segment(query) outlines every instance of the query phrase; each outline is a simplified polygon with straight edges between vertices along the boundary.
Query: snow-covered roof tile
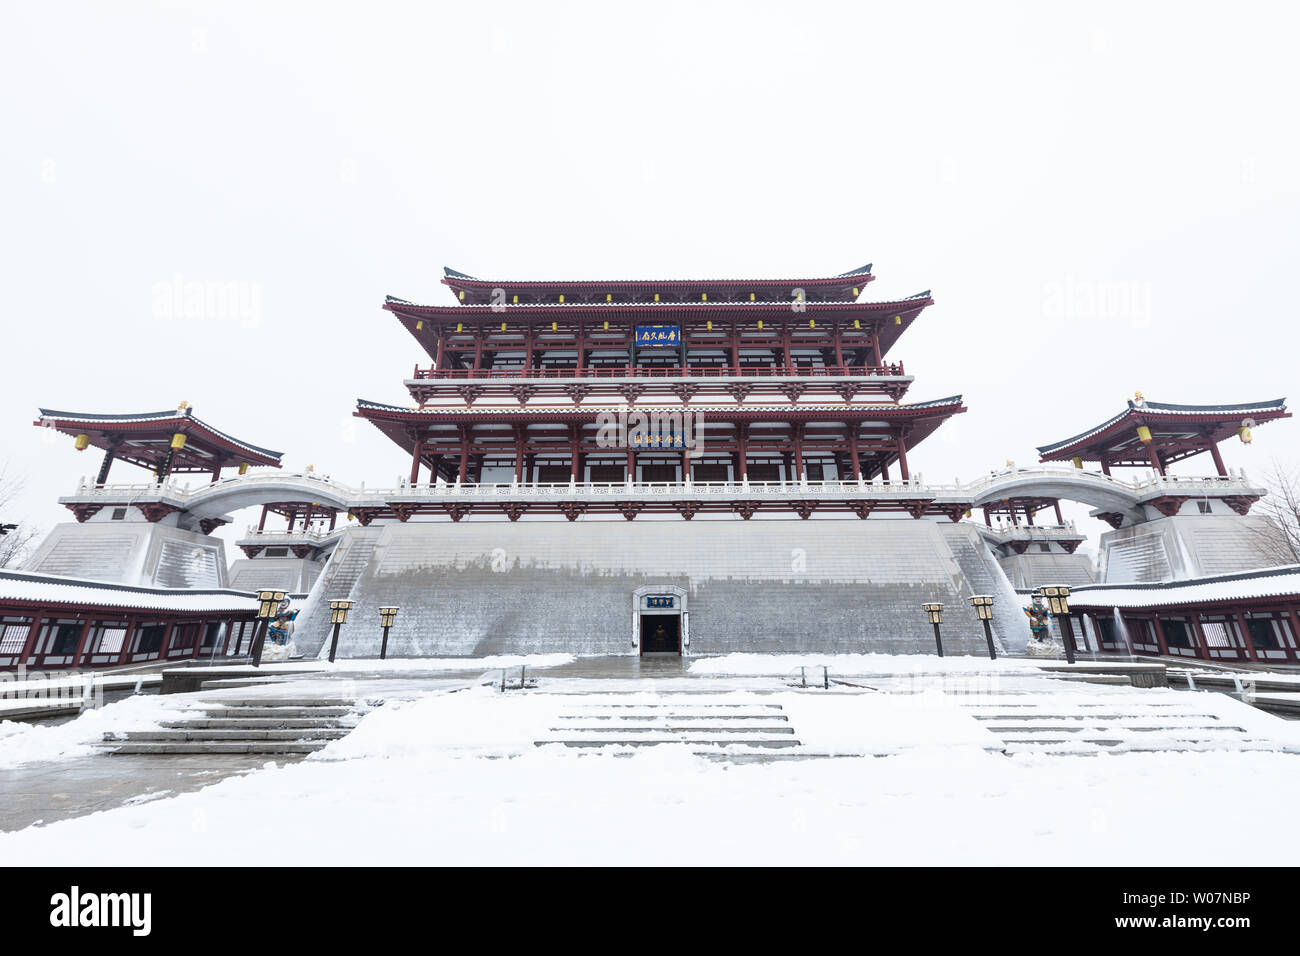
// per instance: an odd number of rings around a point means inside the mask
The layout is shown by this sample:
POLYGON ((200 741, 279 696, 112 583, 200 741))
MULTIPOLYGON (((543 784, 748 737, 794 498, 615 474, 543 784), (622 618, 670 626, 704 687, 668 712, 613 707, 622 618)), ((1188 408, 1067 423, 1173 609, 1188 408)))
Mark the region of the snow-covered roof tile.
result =
POLYGON ((187 589, 142 587, 71 578, 55 575, 0 570, 0 602, 15 601, 51 604, 86 605, 117 609, 204 613, 255 611, 257 604, 256 593, 224 589, 187 589))
POLYGON ((1217 603, 1248 599, 1291 596, 1300 596, 1300 564, 1175 582, 1089 585, 1073 589, 1070 596, 1071 607, 1108 607, 1127 608, 1158 607, 1185 604, 1217 603))

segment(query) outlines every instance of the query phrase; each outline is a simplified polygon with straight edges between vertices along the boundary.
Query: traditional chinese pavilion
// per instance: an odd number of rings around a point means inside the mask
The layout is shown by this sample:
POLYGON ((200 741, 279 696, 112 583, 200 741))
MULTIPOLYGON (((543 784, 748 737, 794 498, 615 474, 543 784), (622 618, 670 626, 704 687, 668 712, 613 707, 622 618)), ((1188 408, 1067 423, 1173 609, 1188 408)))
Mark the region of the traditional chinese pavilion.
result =
MULTIPOLYGON (((968 600, 977 593, 994 596, 993 635, 1002 652, 1022 651, 1028 636, 1018 591, 1061 583, 1115 597, 1114 585, 1206 580, 1268 566, 1254 543, 1266 519, 1248 512, 1265 490, 1224 466, 1218 444, 1288 415, 1283 401, 1213 406, 1170 405, 1135 398, 1123 412, 1076 437, 1039 448, 1041 466, 1001 468, 971 482, 929 483, 918 468, 926 439, 951 416, 965 412, 960 395, 912 400, 913 377, 898 354, 905 333, 934 302, 929 293, 868 299, 872 267, 836 275, 768 279, 551 281, 479 279, 448 268, 443 306, 387 297, 382 310, 411 334, 420 357, 405 380, 406 402, 357 401, 356 412, 400 450, 403 474, 389 487, 350 486, 311 472, 284 474, 278 454, 213 428, 188 407, 136 416, 41 411, 37 423, 104 452, 97 474, 61 500, 78 521, 55 528, 25 570, 99 588, 85 615, 132 621, 130 589, 274 588, 311 595, 302 603, 295 641, 310 655, 329 633, 329 601, 351 599, 353 620, 377 622, 380 607, 401 607, 386 647, 401 657, 523 653, 931 652, 934 638, 922 604, 942 602, 949 651, 985 654, 983 631, 968 600), (1110 525, 1096 562, 1060 509, 1061 500, 1083 502, 1110 525), (235 543, 244 555, 228 568, 215 529, 255 506, 261 517, 235 543), (1214 459, 1215 475, 1174 475, 1169 468, 1202 452, 1214 459), (146 483, 110 484, 115 462, 148 470, 146 483), (1110 473, 1127 466, 1147 473, 1130 480, 1110 473), (121 614, 106 592, 121 588, 121 614)), ((23 613, 62 614, 52 582, 24 582, 23 613)), ((379 627, 350 627, 338 653, 363 657, 379 652, 379 627)), ((1091 612, 1082 636, 1107 650, 1103 616, 1091 612)), ((63 645, 90 633, 68 624, 63 645)), ((194 610, 176 597, 176 615, 194 610)))

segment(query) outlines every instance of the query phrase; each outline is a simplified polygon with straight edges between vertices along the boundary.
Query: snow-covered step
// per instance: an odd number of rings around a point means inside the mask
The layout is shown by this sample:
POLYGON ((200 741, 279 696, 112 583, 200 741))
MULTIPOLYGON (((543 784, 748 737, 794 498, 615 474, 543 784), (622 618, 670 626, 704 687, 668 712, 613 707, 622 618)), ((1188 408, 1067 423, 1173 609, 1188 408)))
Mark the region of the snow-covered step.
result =
POLYGON ((357 712, 355 702, 332 697, 323 699, 303 698, 259 698, 210 700, 180 712, 176 718, 162 722, 158 729, 117 734, 106 733, 103 740, 113 754, 146 754, 167 755, 190 754, 309 754, 350 733, 352 729, 344 718, 357 712))
POLYGON ((666 723, 651 727, 551 727, 551 734, 705 734, 725 736, 740 734, 763 734, 774 736, 793 734, 794 727, 767 726, 755 727, 681 727, 666 723))
POLYGON ((175 743, 187 743, 198 740, 336 740, 347 735, 349 731, 332 728, 303 728, 299 730, 253 730, 244 727, 242 730, 160 730, 132 731, 125 736, 126 743, 148 743, 152 741, 171 741, 175 743))
POLYGON ((802 746, 780 704, 744 703, 705 703, 693 698, 638 704, 601 703, 584 706, 569 705, 554 721, 546 735, 534 741, 537 746, 556 745, 581 748, 610 749, 664 745, 682 745, 713 750, 760 752, 802 746))
POLYGON ((346 728, 339 718, 233 718, 223 718, 196 718, 161 722, 160 726, 167 729, 287 729, 310 728, 346 728))
POLYGON ((112 755, 145 755, 256 754, 260 755, 309 754, 325 747, 329 741, 173 741, 169 742, 124 742, 116 745, 112 751, 112 755))
POLYGON ((354 712, 352 707, 330 705, 318 707, 255 707, 251 706, 234 708, 226 707, 209 708, 204 712, 211 717, 242 718, 314 718, 341 717, 354 712))
POLYGON ((1014 700, 962 700, 961 707, 1004 744, 1004 753, 1068 754, 1075 755, 1106 753, 1205 750, 1245 751, 1277 749, 1277 745, 1234 721, 1206 711, 1214 708, 1185 701, 1146 700, 1136 697, 1111 697, 1098 701, 1062 700, 1052 695, 1036 695, 1014 700))
POLYGON ((735 737, 724 735, 692 734, 659 734, 655 735, 601 737, 577 735, 565 735, 540 739, 534 742, 536 746, 558 744, 568 747, 590 747, 594 748, 635 747, 675 744, 688 744, 694 746, 722 747, 736 745, 746 747, 775 748, 798 747, 802 743, 791 736, 761 736, 735 737))

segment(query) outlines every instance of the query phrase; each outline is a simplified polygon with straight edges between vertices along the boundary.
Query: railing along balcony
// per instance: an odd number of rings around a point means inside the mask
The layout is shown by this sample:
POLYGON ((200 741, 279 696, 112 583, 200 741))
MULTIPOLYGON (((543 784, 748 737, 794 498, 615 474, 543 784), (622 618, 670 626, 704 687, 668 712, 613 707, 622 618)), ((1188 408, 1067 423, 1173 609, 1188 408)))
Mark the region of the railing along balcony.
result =
POLYGON ((903 362, 875 366, 742 366, 588 367, 535 367, 531 369, 515 366, 496 368, 465 369, 424 367, 415 366, 414 380, 524 379, 621 378, 694 378, 834 377, 905 376, 903 362))

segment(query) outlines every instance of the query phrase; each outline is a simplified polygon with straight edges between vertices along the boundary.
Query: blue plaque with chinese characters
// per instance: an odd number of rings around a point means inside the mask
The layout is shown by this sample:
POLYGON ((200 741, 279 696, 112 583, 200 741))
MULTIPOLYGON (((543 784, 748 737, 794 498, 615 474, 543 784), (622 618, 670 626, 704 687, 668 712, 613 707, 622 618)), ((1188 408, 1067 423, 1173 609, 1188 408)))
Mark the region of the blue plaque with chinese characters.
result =
POLYGON ((646 596, 646 608, 671 608, 675 607, 675 596, 646 596))
POLYGON ((675 347, 681 345, 681 335, 680 326, 655 325, 649 326, 642 326, 638 325, 635 329, 635 342, 638 347, 670 346, 675 347))

